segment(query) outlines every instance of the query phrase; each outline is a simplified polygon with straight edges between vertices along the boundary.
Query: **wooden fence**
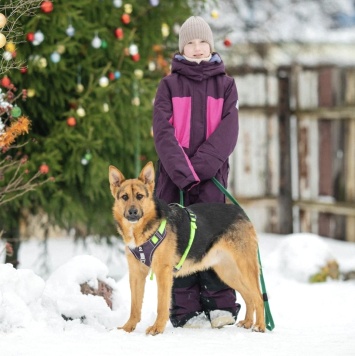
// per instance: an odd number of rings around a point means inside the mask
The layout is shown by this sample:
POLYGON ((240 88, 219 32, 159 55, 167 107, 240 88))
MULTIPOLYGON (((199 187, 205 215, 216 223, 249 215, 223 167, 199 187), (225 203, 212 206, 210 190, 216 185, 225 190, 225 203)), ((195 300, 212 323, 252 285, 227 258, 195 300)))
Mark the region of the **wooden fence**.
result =
POLYGON ((229 68, 229 73, 235 77, 239 93, 240 111, 240 131, 237 147, 231 158, 231 166, 229 188, 244 208, 259 231, 285 234, 299 232, 309 232, 341 240, 355 241, 355 67, 324 66, 310 67, 297 65, 290 67, 280 67, 275 71, 268 71, 264 69, 238 68, 229 68))

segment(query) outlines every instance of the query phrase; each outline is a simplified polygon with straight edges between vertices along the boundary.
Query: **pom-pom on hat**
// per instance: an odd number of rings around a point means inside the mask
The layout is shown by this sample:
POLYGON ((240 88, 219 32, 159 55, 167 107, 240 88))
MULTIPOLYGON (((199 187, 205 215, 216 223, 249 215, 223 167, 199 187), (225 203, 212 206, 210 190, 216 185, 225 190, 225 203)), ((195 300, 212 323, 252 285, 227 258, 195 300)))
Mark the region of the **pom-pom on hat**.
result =
POLYGON ((214 50, 214 43, 212 31, 210 27, 206 21, 202 17, 196 16, 192 16, 186 20, 182 25, 179 32, 179 53, 183 53, 184 46, 190 41, 194 39, 198 39, 205 40, 210 46, 211 52, 215 51, 214 50))

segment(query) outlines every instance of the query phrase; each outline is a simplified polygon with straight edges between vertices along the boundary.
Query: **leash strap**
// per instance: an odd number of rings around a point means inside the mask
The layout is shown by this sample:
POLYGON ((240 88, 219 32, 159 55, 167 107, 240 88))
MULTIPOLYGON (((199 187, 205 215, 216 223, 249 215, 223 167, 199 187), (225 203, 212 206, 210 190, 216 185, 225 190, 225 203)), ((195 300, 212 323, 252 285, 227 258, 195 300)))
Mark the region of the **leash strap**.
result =
MULTIPOLYGON (((268 300, 262 267, 259 249, 258 247, 258 258, 260 269, 260 282, 262 290, 262 294, 264 303, 265 318, 266 324, 267 329, 271 331, 275 328, 275 326, 271 312, 268 300)), ((224 194, 225 194, 232 203, 238 206, 244 211, 241 207, 239 203, 237 201, 225 188, 214 176, 212 180, 214 183, 220 190, 224 194)))

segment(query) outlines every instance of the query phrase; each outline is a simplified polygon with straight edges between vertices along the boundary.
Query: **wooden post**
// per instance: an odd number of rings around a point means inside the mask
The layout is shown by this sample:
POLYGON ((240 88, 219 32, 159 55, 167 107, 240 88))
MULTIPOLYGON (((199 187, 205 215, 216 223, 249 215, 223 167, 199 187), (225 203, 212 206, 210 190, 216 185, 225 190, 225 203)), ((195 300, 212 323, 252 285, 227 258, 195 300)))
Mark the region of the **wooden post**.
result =
POLYGON ((279 68, 278 73, 278 110, 279 132, 280 158, 280 181, 278 202, 280 219, 279 220, 279 234, 289 234, 293 232, 292 203, 292 193, 291 170, 291 149, 290 126, 290 119, 291 115, 290 108, 290 96, 291 72, 289 68, 279 68))
MULTIPOLYGON (((351 118, 349 121, 346 140, 346 167, 345 171, 346 177, 346 184, 345 188, 346 192, 346 200, 351 203, 355 202, 355 159, 354 161, 355 153, 355 139, 354 141, 355 133, 355 118, 351 118)), ((348 241, 355 242, 355 216, 347 216, 346 231, 346 240, 348 241)))

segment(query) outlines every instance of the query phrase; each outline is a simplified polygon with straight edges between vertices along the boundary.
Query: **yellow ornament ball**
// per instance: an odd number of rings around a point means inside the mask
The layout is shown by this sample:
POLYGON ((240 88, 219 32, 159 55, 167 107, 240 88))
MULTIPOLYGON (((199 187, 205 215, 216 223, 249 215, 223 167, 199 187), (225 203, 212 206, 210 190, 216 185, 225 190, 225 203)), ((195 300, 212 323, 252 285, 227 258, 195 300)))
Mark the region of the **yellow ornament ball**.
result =
POLYGON ((30 98, 34 97, 36 94, 35 89, 31 88, 30 87, 27 91, 27 96, 30 98))
POLYGON ((132 105, 135 106, 140 106, 140 98, 138 97, 134 97, 132 100, 132 105))
POLYGON ((6 25, 7 21, 7 19, 5 15, 1 13, 0 14, 0 28, 2 28, 6 25))
POLYGON ((57 51, 59 54, 63 54, 64 53, 66 49, 64 45, 58 45, 57 47, 57 51))
POLYGON ((41 57, 38 61, 38 67, 42 68, 46 68, 47 66, 47 59, 43 57, 41 57))
POLYGON ((143 70, 139 69, 135 69, 134 72, 135 77, 138 79, 142 79, 144 75, 144 74, 143 70))
POLYGON ((161 29, 162 34, 164 38, 168 37, 170 33, 170 29, 168 25, 169 24, 163 23, 161 29))
POLYGON ((0 34, 0 48, 4 47, 6 43, 6 38, 1 32, 0 34))
POLYGON ((215 19, 217 19, 219 16, 219 12, 215 9, 211 11, 211 17, 215 19))
POLYGON ((76 92, 78 93, 82 93, 84 91, 84 87, 83 84, 79 83, 78 83, 76 87, 76 92))
POLYGON ((133 10, 133 8, 132 4, 131 4, 128 3, 124 5, 124 12, 127 14, 131 14, 133 10))
POLYGON ((12 53, 15 52, 16 48, 14 43, 12 42, 8 42, 5 46, 5 50, 12 53))

